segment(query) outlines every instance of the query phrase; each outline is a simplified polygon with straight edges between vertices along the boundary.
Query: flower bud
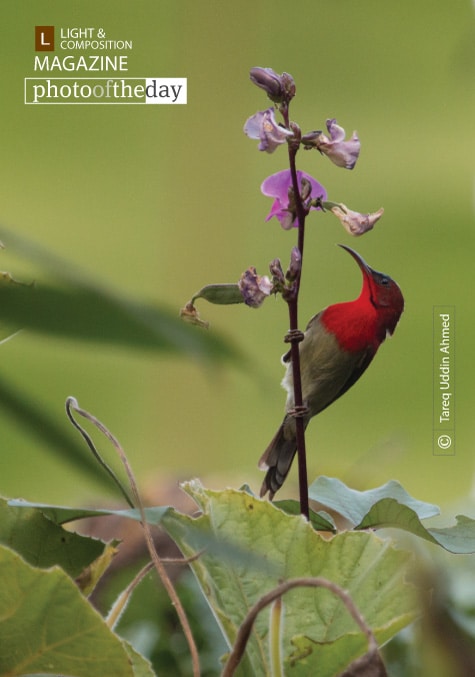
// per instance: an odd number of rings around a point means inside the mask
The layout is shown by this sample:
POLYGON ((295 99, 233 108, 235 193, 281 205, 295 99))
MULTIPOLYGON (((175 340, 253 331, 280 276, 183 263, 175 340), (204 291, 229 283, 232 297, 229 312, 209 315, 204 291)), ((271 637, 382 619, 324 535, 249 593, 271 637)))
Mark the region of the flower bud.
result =
POLYGON ((287 281, 292 282, 299 278, 301 270, 302 260, 300 249, 297 247, 293 247, 291 253, 290 263, 286 275, 287 281))
POLYGON ((301 142, 301 130, 298 124, 293 121, 289 121, 289 129, 292 131, 293 135, 288 141, 290 150, 291 148, 294 153, 295 154, 299 149, 301 142))
POLYGON ((306 201, 309 196, 311 196, 312 190, 312 185, 309 180, 304 177, 302 177, 301 182, 301 189, 300 193, 302 201, 306 201))
POLYGON ((276 258, 269 265, 269 269, 272 276, 274 280, 274 284, 277 282, 281 284, 285 284, 285 279, 281 264, 280 259, 276 258))
POLYGON ((294 206, 282 211, 277 217, 281 223, 281 227, 285 230, 289 230, 297 224, 297 213, 294 206))
POLYGON ((269 268, 272 278, 272 285, 273 283, 272 293, 276 294, 284 292, 286 287, 286 282, 284 274, 282 268, 281 264, 280 259, 276 258, 269 264, 269 268))
POLYGON ((250 78, 252 82, 265 91, 270 99, 276 103, 288 103, 295 96, 295 84, 292 76, 287 73, 280 75, 275 72, 272 68, 255 67, 250 70, 250 78))
POLYGON ((296 88, 294 80, 292 76, 288 73, 284 72, 281 77, 282 87, 285 94, 285 99, 287 103, 294 97, 296 92, 296 88))
POLYGON ((282 79, 272 68, 255 67, 250 70, 250 78, 252 82, 265 91, 270 99, 275 102, 278 103, 282 101, 283 92, 282 79))

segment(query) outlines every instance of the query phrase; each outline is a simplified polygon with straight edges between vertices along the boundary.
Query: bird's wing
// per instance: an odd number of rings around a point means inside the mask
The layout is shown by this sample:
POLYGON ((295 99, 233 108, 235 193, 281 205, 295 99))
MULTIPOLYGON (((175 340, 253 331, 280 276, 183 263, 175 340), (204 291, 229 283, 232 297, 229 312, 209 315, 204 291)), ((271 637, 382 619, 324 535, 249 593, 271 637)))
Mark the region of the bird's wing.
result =
POLYGON ((335 400, 342 396, 352 385, 354 385, 370 364, 375 354, 375 353, 372 347, 361 352, 358 359, 355 363, 353 368, 349 375, 347 380, 343 384, 335 398, 335 400))
POLYGON ((311 417, 323 410, 347 391, 360 377, 373 359, 375 352, 374 346, 370 345, 359 351, 355 352, 346 351, 340 347, 334 334, 327 331, 319 320, 320 314, 312 318, 307 329, 305 339, 300 345, 303 397, 310 409, 311 417))

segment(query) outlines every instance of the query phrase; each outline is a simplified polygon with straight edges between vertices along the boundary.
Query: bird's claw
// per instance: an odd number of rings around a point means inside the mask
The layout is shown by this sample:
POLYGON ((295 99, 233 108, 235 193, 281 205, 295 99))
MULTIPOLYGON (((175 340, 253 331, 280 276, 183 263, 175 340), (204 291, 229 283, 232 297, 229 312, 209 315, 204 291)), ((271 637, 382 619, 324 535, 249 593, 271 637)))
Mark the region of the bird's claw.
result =
POLYGON ((287 411, 288 415, 292 416, 295 418, 303 418, 308 415, 309 411, 309 410, 308 406, 304 405, 298 405, 287 411))
POLYGON ((289 343, 297 342, 298 343, 304 340, 304 334, 301 330, 297 329, 290 329, 286 334, 284 338, 284 342, 289 343))

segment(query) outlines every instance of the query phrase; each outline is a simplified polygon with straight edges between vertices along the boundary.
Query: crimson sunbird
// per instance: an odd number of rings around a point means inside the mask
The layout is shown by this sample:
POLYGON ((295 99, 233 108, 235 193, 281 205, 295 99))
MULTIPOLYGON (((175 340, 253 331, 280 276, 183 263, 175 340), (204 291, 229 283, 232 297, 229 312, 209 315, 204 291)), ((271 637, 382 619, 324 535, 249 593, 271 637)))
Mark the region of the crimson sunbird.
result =
MULTIPOLYGON (((357 299, 329 306, 311 319, 304 334, 304 338, 299 345, 302 389, 302 397, 306 410, 302 415, 305 429, 311 418, 322 411, 347 391, 360 377, 367 368, 386 337, 392 335, 403 311, 404 301, 400 288, 390 277, 369 267, 359 254, 345 245, 340 245, 354 258, 362 271, 363 281, 361 293, 357 299)), ((260 493, 261 497, 268 492, 271 500, 284 482, 288 474, 297 449, 292 365, 289 351, 282 358, 287 368, 282 384, 288 393, 284 420, 260 460, 259 468, 267 471, 260 493)))

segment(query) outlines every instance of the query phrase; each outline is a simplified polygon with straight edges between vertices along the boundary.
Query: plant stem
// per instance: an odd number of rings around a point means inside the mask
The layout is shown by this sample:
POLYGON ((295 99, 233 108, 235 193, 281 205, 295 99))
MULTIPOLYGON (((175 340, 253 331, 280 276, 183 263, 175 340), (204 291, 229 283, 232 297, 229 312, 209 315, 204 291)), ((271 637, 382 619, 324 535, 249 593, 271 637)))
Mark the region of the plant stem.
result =
POLYGON ((153 563, 163 585, 177 614, 190 650, 192 663, 193 677, 200 677, 200 671, 199 654, 186 613, 179 597, 167 572, 163 561, 156 549, 151 532, 150 526, 147 521, 144 508, 133 471, 125 453, 117 438, 113 435, 101 421, 87 411, 79 407, 77 400, 73 397, 67 397, 66 408, 69 418, 84 436, 84 430, 77 424, 71 413, 71 409, 89 421, 110 441, 118 455, 125 469, 136 505, 140 513, 142 526, 147 547, 153 563))
POLYGON ((281 640, 282 630, 282 608, 283 604, 281 596, 275 599, 272 605, 270 616, 270 626, 269 639, 270 649, 271 669, 273 677, 283 677, 282 654, 282 644, 281 640))
POLYGON ((120 594, 109 611, 106 621, 107 626, 112 630, 114 630, 133 593, 138 585, 148 573, 154 568, 154 562, 149 562, 142 568, 134 578, 120 594))
MULTIPOLYGON (((295 283, 295 292, 288 301, 289 315, 289 332, 291 348, 291 355, 294 395, 294 405, 296 412, 302 412, 304 408, 301 377, 299 344, 303 336, 299 335, 298 318, 298 302, 303 262, 303 258, 306 214, 301 199, 295 159, 298 147, 290 143, 288 147, 291 178, 298 223, 298 248, 300 252, 301 260, 300 272, 295 283)), ((308 482, 306 456, 305 433, 304 419, 301 415, 295 417, 299 484, 300 512, 309 520, 308 482)), ((282 112, 286 128, 290 126, 287 106, 282 112)))
MULTIPOLYGON (((302 416, 295 416, 297 453, 298 464, 300 511, 302 515, 309 519, 308 483, 307 473, 304 418, 302 416)), ((299 346, 300 338, 293 338, 290 340, 291 346, 291 356, 293 377, 294 399, 294 407, 296 412, 304 410, 302 393, 299 346)), ((289 312, 289 316, 290 332, 297 332, 298 328, 297 299, 288 302, 289 312)))

